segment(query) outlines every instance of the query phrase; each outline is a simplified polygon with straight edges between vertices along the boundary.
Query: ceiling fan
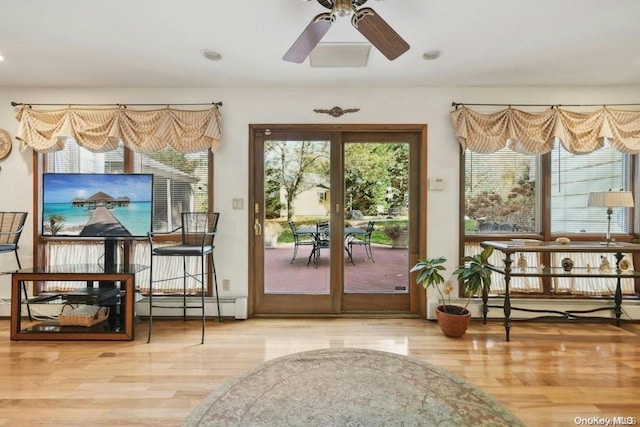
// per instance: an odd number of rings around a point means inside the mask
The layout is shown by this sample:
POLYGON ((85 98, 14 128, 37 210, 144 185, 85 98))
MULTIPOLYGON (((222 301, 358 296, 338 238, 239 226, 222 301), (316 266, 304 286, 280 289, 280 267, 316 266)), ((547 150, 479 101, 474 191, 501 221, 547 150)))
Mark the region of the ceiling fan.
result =
POLYGON ((289 62, 301 63, 305 60, 327 32, 337 17, 345 17, 354 12, 351 21, 352 25, 374 46, 386 57, 390 60, 394 60, 409 49, 409 44, 371 8, 356 8, 365 4, 368 0, 316 0, 319 4, 331 11, 327 13, 323 13, 316 15, 285 54, 282 59, 289 62))

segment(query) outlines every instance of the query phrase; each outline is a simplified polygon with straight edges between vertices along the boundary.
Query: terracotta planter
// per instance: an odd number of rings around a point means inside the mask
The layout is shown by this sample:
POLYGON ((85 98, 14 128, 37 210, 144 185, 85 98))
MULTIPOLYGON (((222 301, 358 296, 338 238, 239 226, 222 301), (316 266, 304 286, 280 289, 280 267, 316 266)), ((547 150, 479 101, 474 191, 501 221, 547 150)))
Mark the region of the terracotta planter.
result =
POLYGON ((437 321, 444 335, 448 337, 458 338, 465 334, 471 317, 471 313, 459 306, 449 306, 448 308, 450 312, 444 312, 444 306, 437 306, 436 313, 437 321))

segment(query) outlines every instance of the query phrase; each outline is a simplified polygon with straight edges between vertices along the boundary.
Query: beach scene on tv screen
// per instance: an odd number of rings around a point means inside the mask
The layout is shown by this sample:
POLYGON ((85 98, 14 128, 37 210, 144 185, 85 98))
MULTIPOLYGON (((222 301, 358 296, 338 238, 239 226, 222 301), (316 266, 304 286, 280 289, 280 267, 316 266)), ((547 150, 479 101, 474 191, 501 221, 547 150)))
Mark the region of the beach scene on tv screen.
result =
POLYGON ((104 174, 44 174, 43 179, 43 235, 91 237, 136 237, 145 236, 151 229, 152 189, 152 177, 148 175, 104 174))

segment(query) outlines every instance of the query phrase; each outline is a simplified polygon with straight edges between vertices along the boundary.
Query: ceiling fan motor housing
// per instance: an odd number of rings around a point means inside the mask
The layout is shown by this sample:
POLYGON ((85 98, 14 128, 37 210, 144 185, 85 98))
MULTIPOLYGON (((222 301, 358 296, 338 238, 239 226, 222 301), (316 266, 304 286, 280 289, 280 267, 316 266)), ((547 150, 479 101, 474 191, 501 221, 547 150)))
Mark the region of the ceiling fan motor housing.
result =
POLYGON ((356 7, 362 6, 369 0, 317 0, 319 4, 328 9, 333 9, 335 4, 337 9, 340 8, 339 3, 347 3, 347 9, 351 10, 351 6, 356 7))

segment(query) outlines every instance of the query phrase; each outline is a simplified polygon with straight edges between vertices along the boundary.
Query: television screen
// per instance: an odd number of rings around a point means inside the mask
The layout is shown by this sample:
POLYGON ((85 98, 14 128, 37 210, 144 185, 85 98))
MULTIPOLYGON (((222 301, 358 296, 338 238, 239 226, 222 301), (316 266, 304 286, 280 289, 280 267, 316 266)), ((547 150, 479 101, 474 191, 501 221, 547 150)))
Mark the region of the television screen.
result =
POLYGON ((42 236, 72 236, 82 238, 134 238, 145 237, 152 228, 152 208, 153 174, 87 174, 65 173, 44 173, 42 187, 42 236))

